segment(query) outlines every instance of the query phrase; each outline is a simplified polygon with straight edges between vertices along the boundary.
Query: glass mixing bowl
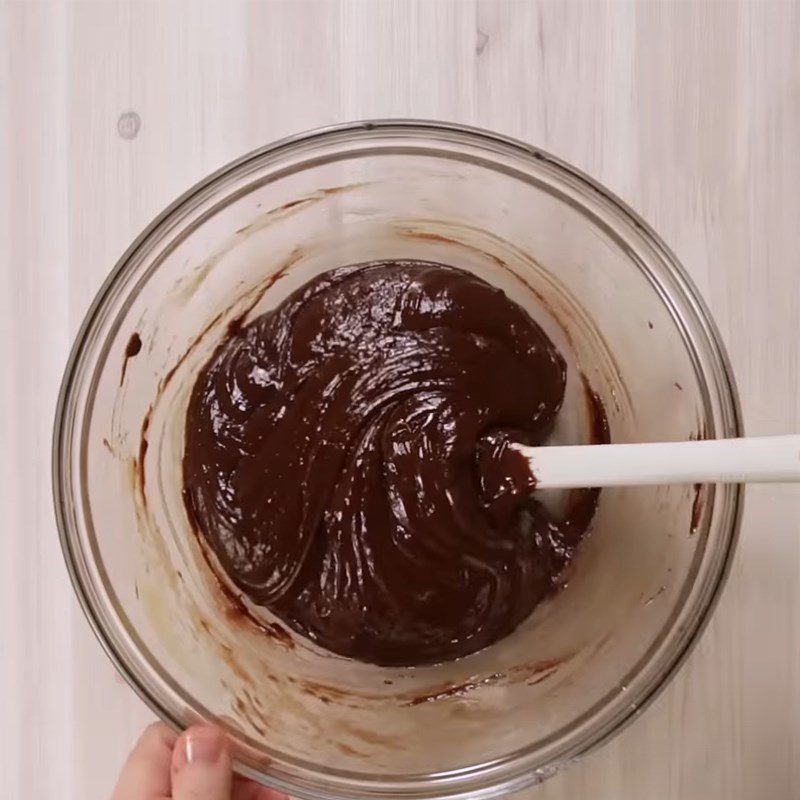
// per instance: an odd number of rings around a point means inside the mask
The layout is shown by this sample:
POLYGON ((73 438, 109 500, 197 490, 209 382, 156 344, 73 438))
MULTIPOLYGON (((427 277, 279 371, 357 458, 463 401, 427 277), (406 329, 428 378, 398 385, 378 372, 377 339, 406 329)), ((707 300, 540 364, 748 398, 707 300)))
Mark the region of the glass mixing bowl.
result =
POLYGON ((287 632, 262 612, 260 626, 230 597, 189 526, 181 498, 181 464, 185 408, 194 378, 235 317, 267 310, 312 276, 337 265, 396 256, 436 260, 470 269, 503 289, 543 324, 569 361, 567 400, 553 438, 578 443, 589 438, 583 379, 602 397, 614 442, 739 436, 742 432, 734 382, 720 339, 699 294, 665 245, 630 209, 586 176, 538 149, 491 133, 435 123, 386 121, 332 127, 267 146, 218 171, 175 202, 133 243, 105 282, 84 321, 67 367, 57 411, 53 461, 56 510, 67 566, 88 619, 118 670, 158 715, 176 727, 211 718, 227 728, 241 772, 301 798, 483 798, 519 789, 551 774, 622 728, 660 691, 696 639, 719 591, 734 547, 741 505, 739 485, 625 488, 602 491, 593 532, 583 544, 562 590, 503 641, 460 661, 414 669, 381 668, 336 657, 287 632))

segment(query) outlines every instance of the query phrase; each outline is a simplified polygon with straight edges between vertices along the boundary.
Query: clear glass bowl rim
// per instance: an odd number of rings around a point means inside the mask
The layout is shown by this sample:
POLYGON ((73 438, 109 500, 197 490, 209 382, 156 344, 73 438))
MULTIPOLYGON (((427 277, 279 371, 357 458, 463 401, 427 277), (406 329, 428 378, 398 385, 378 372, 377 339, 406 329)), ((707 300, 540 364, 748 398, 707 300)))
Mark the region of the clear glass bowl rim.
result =
MULTIPOLYGON (((71 461, 78 389, 87 376, 83 357, 102 312, 117 288, 139 267, 136 255, 161 237, 199 199, 241 177, 268 157, 273 168, 277 159, 338 140, 342 143, 403 136, 417 142, 441 140, 482 150, 484 167, 499 152, 528 162, 530 169, 544 165, 591 200, 611 211, 620 223, 633 226, 652 250, 693 315, 694 335, 702 334, 715 374, 711 375, 723 410, 725 436, 742 436, 744 432, 737 388, 725 348, 708 308, 682 265, 649 225, 625 203, 585 173, 535 146, 483 129, 451 123, 409 119, 379 119, 333 125, 294 135, 257 149, 220 168, 177 198, 142 231, 115 265, 97 293, 79 328, 67 362, 56 406, 52 446, 52 480, 54 507, 62 550, 71 582, 91 629, 120 674, 151 709, 175 729, 183 728, 183 721, 156 698, 115 647, 96 606, 96 594, 85 585, 86 575, 77 562, 84 554, 76 551, 80 538, 70 509, 74 503, 71 461)), ((321 800, 345 800, 349 798, 403 798, 419 800, 441 798, 486 798, 520 790, 549 776, 612 737, 643 711, 662 691, 694 647, 713 610, 729 572, 738 537, 743 503, 743 487, 735 484, 723 497, 727 534, 724 551, 718 555, 715 574, 696 604, 682 637, 662 665, 658 675, 627 712, 606 720, 553 758, 537 761, 535 750, 518 751, 499 761, 472 766, 455 772, 367 779, 357 774, 317 769, 295 764, 288 777, 267 774, 242 761, 237 766, 242 773, 294 795, 321 800)), ((302 160, 292 171, 304 169, 302 160)))

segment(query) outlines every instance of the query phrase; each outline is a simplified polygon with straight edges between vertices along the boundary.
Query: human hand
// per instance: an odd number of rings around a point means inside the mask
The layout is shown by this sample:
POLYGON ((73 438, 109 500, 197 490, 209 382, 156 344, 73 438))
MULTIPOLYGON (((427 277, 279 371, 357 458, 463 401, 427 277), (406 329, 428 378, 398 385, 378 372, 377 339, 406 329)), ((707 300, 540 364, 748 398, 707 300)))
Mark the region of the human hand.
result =
POLYGON ((256 783, 232 774, 230 751, 223 733, 217 728, 205 725, 191 727, 178 736, 163 723, 154 723, 143 732, 122 769, 112 800, 289 800, 286 795, 263 787, 256 783))

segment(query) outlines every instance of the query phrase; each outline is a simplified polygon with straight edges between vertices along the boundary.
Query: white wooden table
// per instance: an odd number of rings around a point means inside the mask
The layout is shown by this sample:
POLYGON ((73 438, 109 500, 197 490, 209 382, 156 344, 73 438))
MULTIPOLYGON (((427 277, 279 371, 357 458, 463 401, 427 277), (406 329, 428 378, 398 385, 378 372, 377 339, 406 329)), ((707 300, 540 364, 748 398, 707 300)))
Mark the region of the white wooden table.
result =
MULTIPOLYGON (((534 142, 589 172, 627 200, 655 226, 687 266, 713 309, 734 361, 749 433, 800 431, 800 4, 765 2, 585 2, 478 0, 411 0, 215 2, 0 2, 0 575, 0 798, 88 800, 107 796, 123 756, 150 714, 113 672, 79 612, 62 563, 50 501, 50 433, 55 398, 67 349, 92 295, 125 246, 165 204, 215 167, 267 141, 314 126, 356 118, 399 116, 434 117, 481 125, 534 142)), ((748 490, 741 545, 722 605, 685 668, 651 709, 609 746, 530 794, 533 799, 728 800, 800 797, 800 489, 763 486, 748 490)))

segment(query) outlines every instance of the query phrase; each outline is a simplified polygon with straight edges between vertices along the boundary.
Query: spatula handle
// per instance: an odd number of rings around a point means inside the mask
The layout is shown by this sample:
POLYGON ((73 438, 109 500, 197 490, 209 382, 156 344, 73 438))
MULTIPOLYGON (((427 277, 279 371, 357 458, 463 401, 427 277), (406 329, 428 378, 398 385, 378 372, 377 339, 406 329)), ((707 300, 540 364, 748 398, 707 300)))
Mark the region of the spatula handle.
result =
POLYGON ((514 445, 529 460, 539 488, 571 488, 631 485, 729 482, 800 482, 800 434, 780 436, 656 443, 529 447, 522 445, 514 445))

